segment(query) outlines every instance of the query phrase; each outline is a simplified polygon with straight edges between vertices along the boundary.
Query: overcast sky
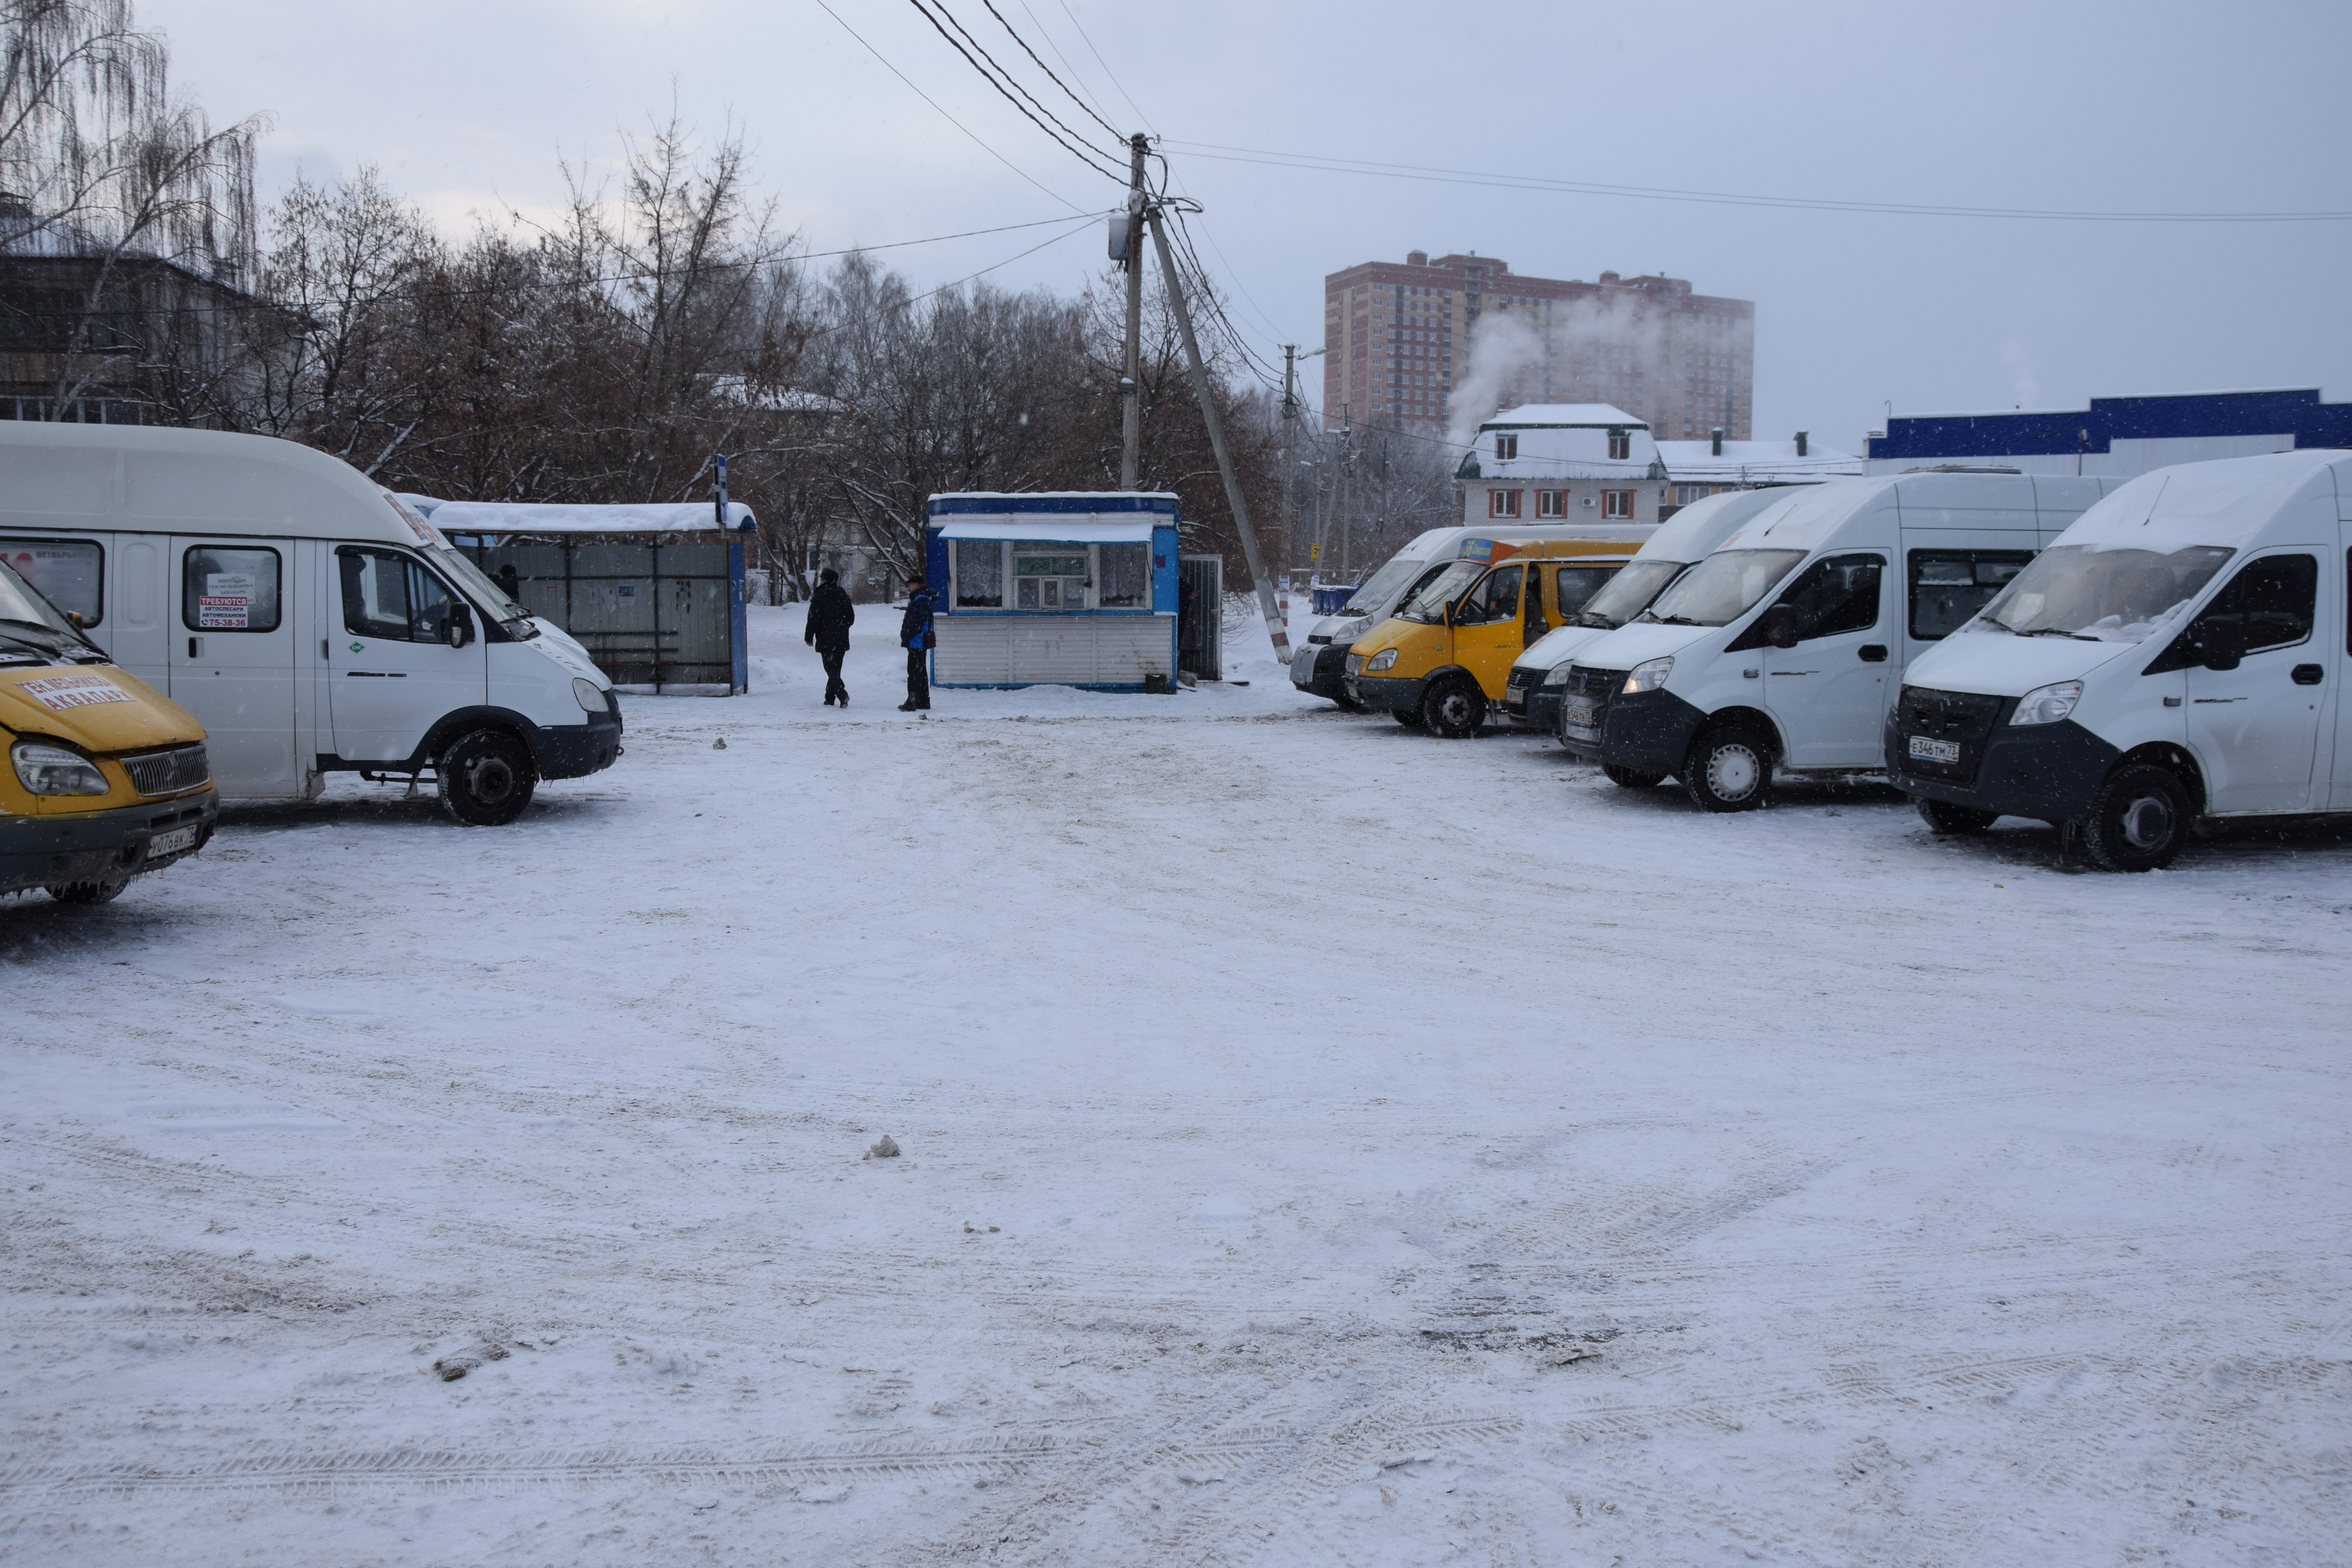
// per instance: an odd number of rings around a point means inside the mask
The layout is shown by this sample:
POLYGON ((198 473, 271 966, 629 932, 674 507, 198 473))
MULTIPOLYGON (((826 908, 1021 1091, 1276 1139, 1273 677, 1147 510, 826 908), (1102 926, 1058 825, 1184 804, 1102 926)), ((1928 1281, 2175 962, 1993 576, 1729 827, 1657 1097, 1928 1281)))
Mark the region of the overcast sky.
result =
MULTIPOLYGON (((1322 276, 1360 260, 1472 249, 1549 278, 1659 270, 1757 304, 1756 434, 1806 430, 1846 450, 1895 412, 2078 405, 2090 395, 2312 384, 2352 396, 2352 223, 2164 224, 1991 220, 1788 210, 1492 189, 1216 161, 1188 142, 1617 184, 1839 200, 2086 211, 2352 211, 2352 5, 2332 3, 1734 4, 1398 5, 1380 0, 997 1, 998 9, 1114 124, 1164 135, 1179 187, 1204 205, 1205 260, 1233 294, 1235 321, 1261 344, 1319 341, 1322 276)), ((138 0, 141 20, 171 38, 179 89, 220 120, 265 111, 264 197, 301 171, 330 178, 370 163, 454 233, 505 205, 541 210, 561 198, 560 158, 603 165, 676 94, 690 118, 712 132, 730 115, 750 132, 759 182, 813 249, 901 240, 1115 206, 1120 191, 1017 116, 903 0, 829 0, 844 22, 1006 162, 975 143, 808 0, 138 0)), ((887 259, 928 285, 1006 260, 1051 229, 891 251, 887 259)), ((998 282, 1076 291, 1102 264, 1093 228, 993 272, 998 282)), ((980 0, 950 0, 956 14, 1008 65, 1018 52, 980 0)), ((1079 111, 1029 69, 1038 92, 1075 124, 1079 111)))

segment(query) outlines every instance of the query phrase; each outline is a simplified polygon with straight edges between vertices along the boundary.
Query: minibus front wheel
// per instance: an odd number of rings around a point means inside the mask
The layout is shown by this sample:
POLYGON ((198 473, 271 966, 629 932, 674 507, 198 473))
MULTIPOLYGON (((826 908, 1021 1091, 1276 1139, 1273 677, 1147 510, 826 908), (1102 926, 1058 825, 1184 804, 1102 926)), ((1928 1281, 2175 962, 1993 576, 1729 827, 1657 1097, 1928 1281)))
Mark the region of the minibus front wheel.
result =
POLYGON ((1980 836, 1990 831, 2000 814, 1994 811, 1921 797, 1913 798, 1918 814, 1931 831, 1940 836, 1980 836))
POLYGON ((2101 869, 2117 872, 2143 872, 2168 866, 2184 844, 2196 818, 2189 791, 2171 769, 2145 762, 2120 767, 2108 776, 2092 798, 2088 814, 2080 824, 2082 846, 2091 861, 2101 869))
POLYGON ((485 728, 463 735, 445 751, 436 764, 438 795, 445 809, 457 821, 467 826, 503 826, 515 820, 530 804, 537 781, 537 771, 528 746, 507 731, 485 728))
POLYGON ((1422 716, 1424 725, 1434 734, 1452 740, 1475 736, 1485 726, 1488 704, 1477 683, 1466 676, 1456 675, 1433 682, 1423 700, 1422 716))
POLYGON ((1743 725, 1728 724, 1705 733, 1693 744, 1680 776, 1694 804, 1710 812, 1726 813, 1756 809, 1767 804, 1773 762, 1772 747, 1761 735, 1743 725))

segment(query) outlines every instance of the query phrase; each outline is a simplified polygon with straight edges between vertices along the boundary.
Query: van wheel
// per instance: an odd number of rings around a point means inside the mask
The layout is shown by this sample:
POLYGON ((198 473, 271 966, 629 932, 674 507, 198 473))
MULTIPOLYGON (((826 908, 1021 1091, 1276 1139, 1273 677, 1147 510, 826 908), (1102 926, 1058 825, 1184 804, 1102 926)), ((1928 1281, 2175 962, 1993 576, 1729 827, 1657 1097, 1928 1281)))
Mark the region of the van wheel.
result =
POLYGON ((46 889, 51 899, 58 903, 79 906, 97 906, 110 902, 119 896, 128 885, 128 879, 85 881, 48 886, 46 889))
POLYGON ((1449 739, 1469 738, 1477 734, 1485 725, 1488 705, 1483 691, 1469 678, 1456 675, 1439 681, 1423 697, 1422 722, 1435 734, 1449 739))
POLYGON ((1664 774, 1629 768, 1618 764, 1602 763, 1602 773, 1612 784, 1630 789, 1647 789, 1654 787, 1663 782, 1664 774))
POLYGON ((2101 869, 2118 872, 2142 872, 2168 866, 2184 844, 2193 822, 2193 808, 2189 792, 2172 770, 2145 763, 2118 769, 2098 788, 2082 826, 2082 844, 2091 861, 2101 869))
POLYGON ((1391 710, 1392 716, 1400 724, 1412 729, 1420 729, 1423 725, 1423 717, 1418 708, 1410 710, 1404 709, 1391 710))
POLYGON ((530 753, 518 738, 502 730, 485 729, 467 733, 448 747, 436 763, 438 796, 444 808, 459 822, 470 826, 503 826, 515 820, 530 804, 538 780, 530 753))
POLYGON ((1754 731, 1735 723, 1703 734, 1694 744, 1679 775, 1693 803, 1709 812, 1726 813, 1755 809, 1768 803, 1772 761, 1771 746, 1754 731))
POLYGON ((1929 828, 1937 835, 1958 836, 1979 836, 1988 832, 2000 815, 1996 812, 1915 796, 1915 805, 1919 816, 1929 828))
POLYGON ((1356 713, 1365 711, 1365 705, 1352 698, 1342 695, 1334 699, 1335 703, 1343 712, 1356 713))

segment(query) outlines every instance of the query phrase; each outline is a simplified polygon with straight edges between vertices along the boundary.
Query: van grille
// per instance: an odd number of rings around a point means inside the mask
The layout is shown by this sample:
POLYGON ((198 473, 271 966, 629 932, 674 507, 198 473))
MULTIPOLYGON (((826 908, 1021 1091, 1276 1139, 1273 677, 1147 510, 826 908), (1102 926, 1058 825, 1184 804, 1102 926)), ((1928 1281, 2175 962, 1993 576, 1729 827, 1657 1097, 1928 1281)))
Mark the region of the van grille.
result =
POLYGON ((198 787, 208 782, 210 775, 205 746, 200 743, 182 748, 123 759, 123 763, 135 787, 142 795, 152 796, 168 795, 198 787))
POLYGON ((1545 671, 1529 667, 1515 666, 1509 671, 1507 681, 1507 690, 1513 692, 1523 692, 1526 689, 1538 684, 1545 671))
POLYGON ((1987 742, 2008 700, 1995 696, 1904 687, 1897 706, 1893 743, 1901 772, 1965 784, 1973 783, 1983 760, 1987 742), (1915 735, 1958 744, 1958 755, 1955 761, 1944 762, 1909 754, 1909 739, 1915 735))
POLYGON ((1572 667, 1567 689, 1571 695, 1603 700, 1618 690, 1626 678, 1627 671, 1595 668, 1578 665, 1572 667))

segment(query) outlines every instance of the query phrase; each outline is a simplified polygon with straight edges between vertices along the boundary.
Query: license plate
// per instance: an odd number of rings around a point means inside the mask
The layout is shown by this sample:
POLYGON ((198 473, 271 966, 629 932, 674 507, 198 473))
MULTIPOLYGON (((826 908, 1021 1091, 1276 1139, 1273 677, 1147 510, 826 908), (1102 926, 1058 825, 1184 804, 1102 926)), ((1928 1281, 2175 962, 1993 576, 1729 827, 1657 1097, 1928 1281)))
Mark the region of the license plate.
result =
POLYGON ((1562 708, 1562 721, 1566 726, 1588 730, 1595 727, 1597 715, 1595 709, 1588 705, 1569 704, 1562 708))
POLYGON ((1960 758, 1960 745, 1957 742, 1914 735, 1908 738, 1908 756, 1913 759, 1943 763, 1957 763, 1960 758))
POLYGON ((184 852, 195 844, 201 833, 201 824, 181 827, 155 836, 149 840, 146 855, 151 859, 184 852))

